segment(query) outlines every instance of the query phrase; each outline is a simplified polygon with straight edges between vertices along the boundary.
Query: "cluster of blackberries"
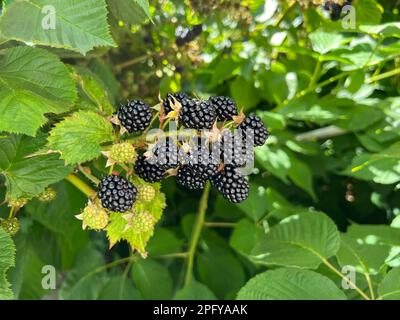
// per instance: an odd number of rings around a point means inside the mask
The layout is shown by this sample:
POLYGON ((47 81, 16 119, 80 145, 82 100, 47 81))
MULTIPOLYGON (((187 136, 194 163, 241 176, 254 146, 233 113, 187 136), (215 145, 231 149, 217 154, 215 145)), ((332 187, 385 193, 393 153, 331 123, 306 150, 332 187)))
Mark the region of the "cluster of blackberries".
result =
POLYGON ((350 5, 351 5, 352 0, 348 0, 341 4, 339 2, 330 0, 331 1, 326 1, 323 6, 324 10, 328 11, 330 15, 330 17, 332 21, 336 21, 340 19, 342 14, 342 10, 345 6, 350 5))
POLYGON ((176 40, 176 45, 180 47, 192 41, 198 37, 202 32, 203 28, 202 24, 197 24, 199 25, 195 25, 191 28, 183 27, 179 26, 176 30, 175 32, 176 40))
MULTIPOLYGON (((230 201, 235 203, 243 201, 249 196, 249 184, 242 174, 240 169, 254 163, 254 147, 263 145, 268 137, 267 129, 259 117, 252 113, 246 117, 239 113, 236 103, 230 97, 216 96, 206 100, 195 99, 180 91, 179 93, 169 93, 162 103, 161 115, 169 117, 174 110, 174 116, 181 128, 195 130, 194 135, 182 142, 173 137, 159 138, 155 143, 150 145, 147 151, 137 157, 134 167, 135 173, 146 182, 151 183, 159 182, 168 174, 176 175, 177 183, 191 190, 203 189, 208 179, 224 197, 230 201), (204 136, 200 135, 204 129, 208 133, 204 136), (231 131, 234 126, 237 130, 231 131), (227 122, 231 123, 225 126, 227 122)), ((130 182, 119 176, 109 176, 100 181, 98 195, 104 207, 114 212, 124 212, 130 209, 135 201, 137 190, 130 182)), ((131 134, 145 130, 150 124, 153 116, 151 109, 143 101, 133 100, 120 108, 117 113, 120 124, 131 134)))
POLYGON ((203 189, 208 179, 225 198, 234 203, 241 202, 247 198, 249 191, 249 184, 239 169, 253 163, 253 148, 264 144, 268 136, 268 131, 259 117, 254 114, 249 115, 237 123, 237 133, 225 128, 222 124, 217 131, 215 139, 210 139, 200 136, 199 131, 206 129, 212 136, 217 123, 234 120, 239 113, 236 104, 231 98, 221 96, 203 100, 194 99, 183 93, 167 94, 167 96, 163 101, 164 114, 168 114, 176 108, 176 100, 181 105, 177 117, 179 125, 183 128, 196 130, 196 134, 188 140, 180 141, 176 138, 168 137, 160 138, 154 144, 150 145, 146 154, 138 157, 134 167, 137 175, 145 181, 152 183, 161 181, 169 169, 176 175, 177 183, 191 190, 203 189))

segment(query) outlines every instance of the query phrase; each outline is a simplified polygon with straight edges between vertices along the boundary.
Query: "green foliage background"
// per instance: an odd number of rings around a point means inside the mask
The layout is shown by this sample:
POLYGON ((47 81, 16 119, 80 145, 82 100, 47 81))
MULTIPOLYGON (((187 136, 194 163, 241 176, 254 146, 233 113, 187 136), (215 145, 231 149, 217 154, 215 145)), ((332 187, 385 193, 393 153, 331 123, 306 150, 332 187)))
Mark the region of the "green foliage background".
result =
POLYGON ((0 218, 8 215, 7 201, 21 197, 34 198, 50 185, 58 191, 56 200, 46 205, 34 199, 18 213, 22 229, 13 239, 0 228, 0 299, 320 299, 400 299, 400 20, 399 10, 394 1, 354 0, 356 29, 343 28, 342 21, 332 22, 315 6, 303 7, 295 1, 242 1, 233 7, 220 5, 214 0, 199 1, 95 0, 5 0, 0 21, 0 171, 0 218), (256 150, 256 173, 251 175, 252 193, 247 202, 232 206, 213 192, 209 197, 205 221, 200 220, 198 210, 201 193, 187 193, 168 178, 161 186, 167 197, 167 207, 147 247, 148 259, 132 256, 126 243, 120 243, 110 250, 104 233, 81 231, 81 222, 74 218, 87 203, 87 196, 65 179, 82 162, 100 175, 105 162, 100 153, 104 144, 114 140, 111 124, 104 119, 128 98, 141 98, 150 104, 158 103, 158 95, 181 90, 206 98, 215 94, 232 96, 246 112, 256 111, 270 129, 271 136, 266 145, 256 150), (177 46, 175 32, 178 26, 189 27, 203 23, 203 32, 197 39, 183 46, 177 46), (53 265, 57 271, 57 290, 44 290, 41 284, 44 265, 53 265), (55 30, 44 30, 40 24, 45 5, 55 6, 58 18, 55 30), (343 290, 341 268, 350 265, 356 269, 355 289, 343 290), (48 149, 57 150, 61 154, 47 153, 48 149))

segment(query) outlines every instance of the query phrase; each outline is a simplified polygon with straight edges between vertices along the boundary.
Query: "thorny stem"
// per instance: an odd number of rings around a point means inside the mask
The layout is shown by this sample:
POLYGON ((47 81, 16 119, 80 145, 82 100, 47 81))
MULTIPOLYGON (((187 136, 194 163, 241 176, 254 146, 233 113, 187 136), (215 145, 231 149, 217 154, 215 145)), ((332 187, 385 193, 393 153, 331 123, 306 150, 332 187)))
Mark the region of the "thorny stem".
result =
POLYGON ((202 195, 200 202, 196 223, 192 232, 191 239, 190 238, 188 257, 187 265, 184 283, 184 287, 187 287, 189 285, 193 270, 195 252, 199 241, 202 229, 204 225, 205 218, 205 214, 207 209, 210 190, 210 184, 211 183, 207 182, 202 195))
POLYGON ((80 178, 73 174, 71 174, 67 176, 66 180, 67 180, 82 192, 87 196, 89 197, 93 197, 96 193, 93 189, 80 179, 80 178))

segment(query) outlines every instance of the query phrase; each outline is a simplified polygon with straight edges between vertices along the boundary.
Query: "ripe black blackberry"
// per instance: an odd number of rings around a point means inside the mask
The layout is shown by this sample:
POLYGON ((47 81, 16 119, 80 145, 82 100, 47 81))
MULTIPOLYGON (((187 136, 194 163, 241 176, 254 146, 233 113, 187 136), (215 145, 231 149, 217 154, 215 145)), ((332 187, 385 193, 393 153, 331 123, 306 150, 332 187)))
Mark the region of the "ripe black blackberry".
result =
POLYGON ((212 128, 217 116, 216 111, 212 104, 208 101, 203 101, 191 99, 187 99, 182 101, 182 108, 179 114, 179 123, 185 128, 201 130, 202 129, 210 129, 212 128))
POLYGON ((203 29, 202 24, 197 24, 199 25, 195 25, 190 29, 186 27, 178 26, 178 27, 175 32, 176 40, 176 45, 178 46, 182 46, 194 40, 195 39, 201 34, 203 29))
POLYGON ((191 190, 196 190, 203 189, 205 185, 206 180, 201 177, 194 172, 192 168, 188 165, 184 165, 180 167, 179 166, 178 172, 176 177, 177 181, 177 183, 191 190))
POLYGON ((163 100, 164 114, 167 115, 173 110, 172 108, 173 98, 172 100, 173 96, 178 102, 182 103, 183 100, 188 99, 189 99, 189 97, 186 93, 182 92, 178 92, 178 93, 171 94, 173 93, 168 93, 166 98, 163 100))
POLYGON ((101 201, 103 207, 109 210, 116 212, 125 212, 131 209, 134 202, 137 194, 137 190, 135 186, 126 180, 122 177, 116 175, 112 175, 106 177, 102 179, 98 187, 98 196, 101 201))
POLYGON ((221 121, 228 120, 232 120, 232 117, 237 115, 238 113, 237 107, 235 101, 228 97, 222 96, 218 96, 214 97, 211 97, 209 100, 215 108, 217 113, 218 120, 221 121))
POLYGON ((269 133, 267 129, 261 119, 257 115, 253 114, 248 115, 244 120, 238 127, 243 135, 244 139, 254 139, 254 146, 263 146, 268 137, 269 133))
POLYGON ((148 127, 151 121, 153 116, 151 111, 148 105, 142 101, 138 100, 133 100, 129 102, 124 106, 120 107, 117 113, 118 118, 120 121, 122 126, 130 133, 138 132, 143 131, 148 127))
POLYGON ((249 184, 241 174, 234 167, 230 166, 225 166, 223 171, 219 172, 210 179, 214 187, 222 194, 224 198, 233 203, 239 203, 247 199, 249 195, 249 184))
POLYGON ((173 168, 175 168, 180 164, 183 157, 183 152, 178 146, 176 142, 172 138, 169 137, 158 140, 151 150, 152 155, 148 159, 149 163, 158 165, 159 166, 166 170, 173 168))
POLYGON ((248 144, 246 139, 244 139, 242 135, 238 133, 235 133, 228 131, 223 132, 223 133, 220 141, 213 143, 214 154, 218 154, 216 153, 219 152, 219 157, 225 165, 229 165, 235 167, 243 167, 254 162, 254 146, 252 143, 248 144))
POLYGON ((143 155, 140 155, 137 160, 134 167, 136 174, 141 178, 147 182, 152 183, 158 182, 162 180, 165 171, 161 166, 154 164, 150 163, 143 155))
POLYGON ((340 19, 341 17, 343 7, 347 5, 351 5, 351 1, 346 1, 341 5, 340 3, 330 0, 332 1, 326 1, 323 6, 324 9, 329 12, 331 20, 334 21, 336 21, 340 19))

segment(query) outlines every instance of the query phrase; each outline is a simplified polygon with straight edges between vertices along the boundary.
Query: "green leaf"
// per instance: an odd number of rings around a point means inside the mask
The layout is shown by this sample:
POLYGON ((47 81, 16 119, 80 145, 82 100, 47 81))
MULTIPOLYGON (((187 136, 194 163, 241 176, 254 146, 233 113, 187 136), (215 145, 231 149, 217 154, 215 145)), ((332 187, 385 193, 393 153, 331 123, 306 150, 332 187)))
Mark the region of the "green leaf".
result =
POLYGON ((105 284, 101 290, 98 297, 99 300, 140 300, 141 298, 139 291, 135 288, 131 279, 126 277, 123 275, 115 275, 110 278, 105 284))
POLYGON ((355 3, 356 17, 357 25, 375 25, 380 23, 382 18, 383 10, 384 12, 382 5, 378 1, 374 0, 363 0, 355 3))
MULTIPOLYGON (((400 266, 400 229, 395 228, 385 225, 360 225, 354 224, 349 227, 347 233, 353 238, 357 240, 360 245, 381 247, 382 251, 387 253, 385 261, 386 264, 392 267, 400 266)), ((375 262, 378 259, 378 255, 373 258, 375 262)), ((382 257, 383 253, 379 253, 379 257, 382 257)))
POLYGON ((4 37, 11 39, 43 45, 72 50, 85 54, 90 50, 98 46, 116 46, 110 34, 107 19, 107 10, 105 0, 82 0, 78 2, 71 0, 22 0, 20 1, 15 1, 8 6, 0 21, 0 28, 4 37), (54 26, 51 24, 54 20, 54 26))
POLYGON ((289 155, 283 149, 273 146, 269 146, 266 144, 262 146, 255 149, 255 154, 256 158, 260 163, 266 170, 279 178, 286 183, 290 182, 287 178, 288 171, 290 168, 291 164, 289 155))
POLYGON ((291 165, 288 171, 288 175, 295 184, 304 190, 312 197, 314 201, 316 201, 316 197, 313 186, 313 177, 312 172, 307 163, 300 160, 295 156, 291 153, 288 153, 290 157, 291 165))
POLYGON ((377 25, 372 24, 370 25, 362 25, 358 28, 362 31, 376 36, 391 37, 395 37, 400 38, 400 22, 390 22, 386 23, 377 25))
POLYGON ((388 245, 376 245, 367 243, 352 235, 351 228, 347 234, 341 236, 341 245, 340 249, 337 253, 337 257, 338 261, 341 266, 351 265, 355 268, 357 272, 369 274, 377 274, 385 263, 385 259, 388 257, 391 247, 388 245))
POLYGON ((252 83, 248 81, 243 77, 239 76, 232 82, 230 88, 232 97, 236 101, 239 108, 244 108, 245 111, 253 107, 260 101, 260 96, 259 98, 258 92, 252 83))
POLYGON ((343 172, 346 174, 363 180, 367 180, 382 184, 392 184, 400 181, 400 142, 397 142, 381 152, 373 154, 364 154, 358 155, 353 159, 351 165, 343 172))
POLYGON ((48 139, 49 143, 49 147, 53 150, 60 152, 62 160, 63 158, 67 164, 73 164, 80 163, 91 160, 98 157, 101 152, 100 144, 106 142, 113 140, 113 128, 111 123, 101 116, 91 111, 78 111, 55 126, 51 132, 48 139))
POLYGON ((314 271, 288 268, 282 268, 277 270, 267 271, 252 278, 240 291, 237 297, 238 300, 346 300, 345 294, 328 278, 314 271))
POLYGON ((81 208, 83 208, 87 202, 87 198, 83 193, 66 181, 62 181, 53 187, 57 192, 56 198, 52 201, 47 203, 36 200, 29 202, 25 208, 35 221, 39 222, 49 230, 55 233, 51 236, 55 237, 58 236, 57 241, 59 245, 57 253, 57 259, 61 261, 61 265, 66 269, 71 268, 76 258, 82 249, 87 245, 89 238, 89 233, 82 230, 82 225, 80 221, 73 216, 80 213, 81 208))
POLYGON ((139 290, 144 300, 150 300, 171 299, 173 294, 172 290, 173 288, 173 282, 168 269, 161 264, 155 261, 150 259, 146 259, 135 262, 132 267, 132 277, 134 282, 136 286, 139 290))
POLYGON ((197 255, 197 263, 199 275, 200 276, 199 280, 212 290, 218 298, 222 299, 236 293, 245 282, 245 276, 243 267, 235 256, 228 250, 217 246, 213 246, 206 251, 197 255))
POLYGON ((99 110, 109 115, 115 112, 115 109, 110 102, 107 89, 98 77, 92 72, 89 69, 76 67, 76 69, 79 73, 74 73, 75 80, 79 83, 80 87, 86 96, 97 106, 97 110, 99 110))
POLYGON ((399 300, 400 298, 400 268, 395 268, 390 271, 389 272, 378 286, 378 290, 379 298, 383 299, 384 300, 399 300))
POLYGON ((158 228, 155 232, 154 236, 149 240, 147 247, 148 253, 149 251, 149 256, 157 256, 169 254, 181 251, 182 245, 182 241, 176 237, 176 235, 171 231, 167 229, 163 228, 158 228))
POLYGON ((0 138, 0 173, 5 176, 8 195, 8 198, 15 199, 22 197, 31 198, 44 191, 46 187, 63 179, 71 172, 72 168, 65 166, 64 161, 58 159, 58 155, 52 154, 30 156, 39 149, 44 146, 46 141, 43 135, 35 139, 31 137, 15 135, 8 135, 0 138))
POLYGON ((271 265, 294 266, 304 268, 317 268, 323 260, 335 255, 340 246, 340 235, 334 223, 325 214, 317 212, 302 212, 285 218, 278 224, 270 228, 269 232, 264 236, 262 236, 251 253, 252 259, 256 262, 267 265, 271 265))
POLYGON ((263 233, 262 229, 257 227, 254 222, 252 222, 247 219, 241 219, 237 224, 231 236, 230 241, 230 245, 236 250, 242 254, 249 255, 256 244, 258 240, 263 233))
POLYGON ((11 289, 10 290, 10 285, 6 277, 6 273, 9 269, 15 265, 15 246, 10 236, 0 227, 0 249, 1 247, 0 254, 0 300, 7 300, 13 298, 13 293, 11 289))
POLYGON ((193 279, 189 282, 189 285, 185 287, 178 291, 175 295, 174 300, 215 300, 217 299, 213 292, 206 286, 203 284, 193 279))
POLYGON ((76 261, 74 268, 68 273, 61 286, 59 294, 62 299, 69 300, 90 300, 97 299, 101 289, 105 275, 104 262, 102 255, 95 249, 89 247, 81 252, 76 261))
POLYGON ((111 11, 115 17, 125 22, 132 24, 142 24, 145 20, 150 19, 149 3, 148 0, 127 0, 123 1, 117 0, 107 0, 108 5, 111 11))
POLYGON ((266 190, 262 187, 255 184, 251 183, 249 197, 243 202, 237 205, 243 212, 245 212, 248 217, 255 221, 257 221, 264 216, 268 208, 268 204, 266 200, 267 195, 266 194, 266 190))
POLYGON ((76 97, 76 89, 67 69, 59 60, 56 56, 42 49, 38 49, 27 47, 16 47, 5 50, 5 55, 0 61, 0 131, 6 131, 16 133, 22 133, 33 136, 36 134, 37 129, 47 122, 44 113, 59 113, 67 111, 69 106, 73 103, 76 97))
POLYGON ((337 49, 346 43, 350 41, 350 38, 346 39, 344 36, 339 33, 326 32, 322 31, 315 31, 309 35, 314 52, 315 51, 323 55, 333 50, 337 49))

